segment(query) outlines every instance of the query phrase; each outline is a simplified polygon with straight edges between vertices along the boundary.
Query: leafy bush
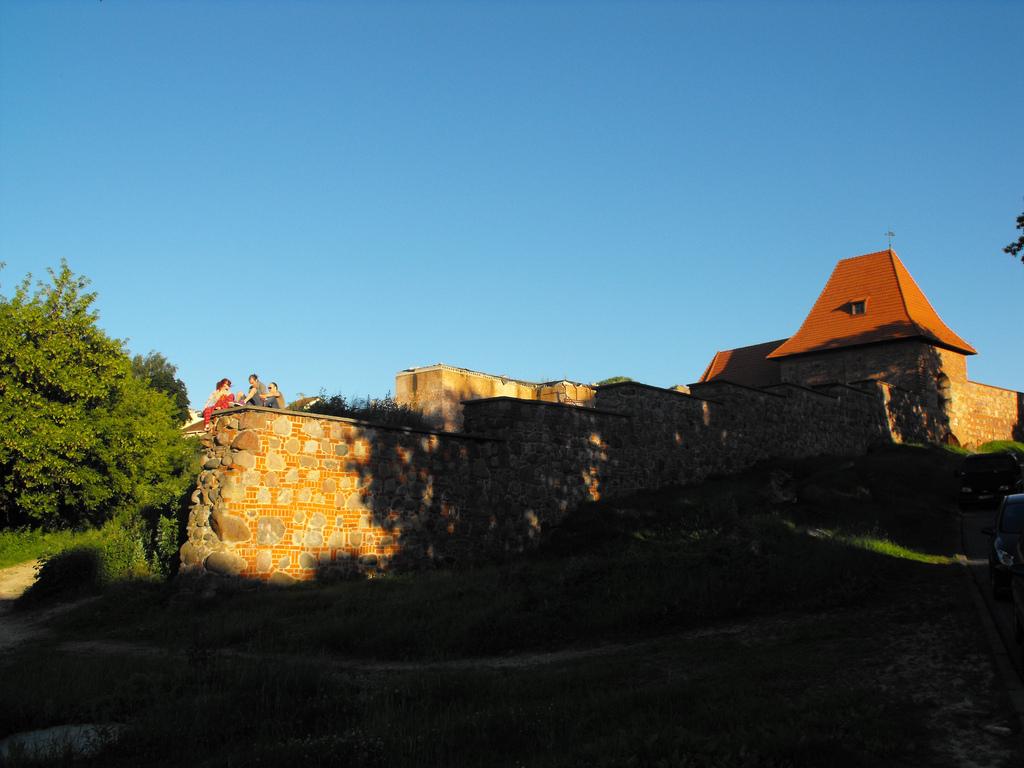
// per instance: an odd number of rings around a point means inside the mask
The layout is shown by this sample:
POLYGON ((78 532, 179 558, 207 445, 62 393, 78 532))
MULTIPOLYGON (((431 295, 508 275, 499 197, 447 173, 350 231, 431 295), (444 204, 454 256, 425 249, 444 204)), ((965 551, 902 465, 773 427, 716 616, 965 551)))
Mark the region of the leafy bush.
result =
POLYGON ((194 476, 192 465, 195 449, 180 434, 175 403, 169 395, 154 389, 134 372, 122 342, 111 338, 99 327, 93 308, 96 295, 85 291, 89 281, 73 274, 65 262, 58 271, 50 270, 50 281, 32 287, 27 277, 9 298, 0 296, 0 527, 40 527, 52 530, 96 526, 128 510, 171 507, 194 476))
MULTIPOLYGON (((145 578, 155 574, 164 575, 170 572, 162 570, 160 554, 147 547, 149 539, 145 524, 138 517, 110 522, 101 529, 83 532, 74 537, 71 546, 43 555, 35 583, 17 601, 21 608, 58 600, 69 600, 98 591, 107 584, 127 579, 145 578)), ((173 542, 177 543, 177 526, 175 522, 173 542)))
POLYGON ((595 382, 595 386, 600 386, 633 381, 631 377, 619 375, 611 377, 595 382))
POLYGON ((109 548, 112 556, 121 549, 129 553, 118 557, 133 563, 139 562, 138 547, 142 547, 143 555, 141 559, 147 562, 152 573, 166 577, 174 575, 184 522, 187 516, 187 494, 180 504, 178 514, 160 514, 160 510, 122 513, 117 520, 97 529, 48 531, 41 529, 19 529, 0 531, 0 568, 49 557, 77 547, 92 547, 109 548), (130 546, 124 543, 126 538, 131 541, 130 546))
POLYGON ((153 539, 151 565, 154 571, 163 576, 170 576, 173 572, 179 550, 179 522, 172 517, 166 516, 159 516, 153 539))
POLYGON ((150 570, 145 543, 145 535, 140 526, 111 525, 104 529, 104 536, 99 545, 103 565, 102 574, 104 582, 149 575, 150 570))
POLYGON ((369 397, 348 399, 340 393, 328 396, 322 390, 319 399, 304 409, 309 413, 357 419, 390 426, 407 427, 418 429, 431 430, 432 426, 421 412, 407 405, 397 403, 390 393, 379 399, 369 397))
POLYGON ((15 602, 19 608, 23 608, 59 600, 67 600, 98 591, 103 581, 103 551, 95 545, 87 545, 74 547, 46 557, 39 568, 36 582, 15 602))

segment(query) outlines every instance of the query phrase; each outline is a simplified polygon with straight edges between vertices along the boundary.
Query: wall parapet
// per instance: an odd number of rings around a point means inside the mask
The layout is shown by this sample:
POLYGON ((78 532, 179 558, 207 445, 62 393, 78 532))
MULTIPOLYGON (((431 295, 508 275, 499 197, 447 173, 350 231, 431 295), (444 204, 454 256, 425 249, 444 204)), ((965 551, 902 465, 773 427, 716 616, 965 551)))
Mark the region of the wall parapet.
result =
POLYGON ((422 428, 376 422, 346 417, 308 412, 249 405, 243 405, 214 411, 211 415, 211 421, 219 417, 244 412, 261 412, 269 414, 277 414, 290 415, 351 424, 367 428, 395 431, 410 434, 435 435, 440 437, 451 436, 470 439, 489 440, 495 439, 462 432, 439 430, 427 430, 422 428))
POLYGON ((714 381, 702 382, 689 385, 691 391, 704 392, 724 392, 728 397, 728 393, 738 391, 778 397, 786 397, 786 395, 778 393, 768 392, 766 388, 756 388, 723 379, 715 379, 714 381))
MULTIPOLYGON (((568 409, 575 412, 580 412, 584 414, 601 414, 628 418, 629 414, 589 406, 584 409, 577 405, 556 402, 537 400, 527 400, 506 396, 496 396, 498 397, 481 398, 462 401, 462 405, 475 409, 494 404, 506 403, 515 407, 568 409)), ((472 434, 470 433, 448 433, 452 434, 472 434)))
POLYGON ((639 382, 630 381, 600 385, 595 387, 599 395, 619 388, 628 389, 632 388, 667 395, 667 396, 688 398, 696 400, 707 400, 691 393, 669 388, 665 388, 639 382))
POLYGON ((764 390, 772 391, 780 394, 785 393, 798 393, 802 395, 807 394, 834 400, 838 398, 838 395, 831 394, 820 389, 815 389, 791 383, 780 383, 764 386, 764 390))

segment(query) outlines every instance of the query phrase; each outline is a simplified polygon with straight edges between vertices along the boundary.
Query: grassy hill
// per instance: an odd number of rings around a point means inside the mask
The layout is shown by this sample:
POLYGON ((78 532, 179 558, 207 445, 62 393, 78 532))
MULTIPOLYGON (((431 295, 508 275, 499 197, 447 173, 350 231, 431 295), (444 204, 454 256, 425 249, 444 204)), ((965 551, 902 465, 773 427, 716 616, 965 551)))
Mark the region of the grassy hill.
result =
POLYGON ((1017 764, 1022 754, 980 726, 1003 721, 1003 711, 962 573, 952 558, 958 548, 954 470, 960 457, 939 449, 891 447, 857 458, 775 463, 738 476, 581 507, 544 536, 539 551, 495 565, 277 590, 237 587, 188 594, 153 583, 124 583, 50 622, 55 635, 9 655, 0 672, 9 683, 0 692, 0 734, 66 722, 124 722, 123 739, 96 758, 96 764, 274 765, 299 758, 304 765, 615 766, 621 765, 780 766, 954 765, 961 749, 983 750, 990 765, 1017 764))

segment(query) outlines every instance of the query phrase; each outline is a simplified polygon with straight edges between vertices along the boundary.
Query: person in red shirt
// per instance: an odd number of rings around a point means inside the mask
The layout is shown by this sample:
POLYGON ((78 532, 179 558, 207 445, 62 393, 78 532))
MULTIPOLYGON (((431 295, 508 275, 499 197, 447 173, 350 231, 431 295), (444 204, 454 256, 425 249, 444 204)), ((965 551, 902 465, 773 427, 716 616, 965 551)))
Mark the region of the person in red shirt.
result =
POLYGON ((224 378, 217 382, 215 390, 210 395, 203 409, 204 423, 205 427, 209 429, 209 423, 213 411, 229 407, 235 403, 235 398, 231 391, 231 380, 224 378))

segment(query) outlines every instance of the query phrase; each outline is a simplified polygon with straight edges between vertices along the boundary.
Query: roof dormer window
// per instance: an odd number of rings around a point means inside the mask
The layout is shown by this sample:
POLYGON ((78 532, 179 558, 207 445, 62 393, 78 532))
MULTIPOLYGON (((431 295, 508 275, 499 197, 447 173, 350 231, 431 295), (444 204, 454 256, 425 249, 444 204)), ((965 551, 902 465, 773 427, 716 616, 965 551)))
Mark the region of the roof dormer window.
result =
POLYGON ((851 301, 849 305, 849 311, 852 316, 863 315, 866 311, 866 300, 858 300, 856 301, 851 301))

